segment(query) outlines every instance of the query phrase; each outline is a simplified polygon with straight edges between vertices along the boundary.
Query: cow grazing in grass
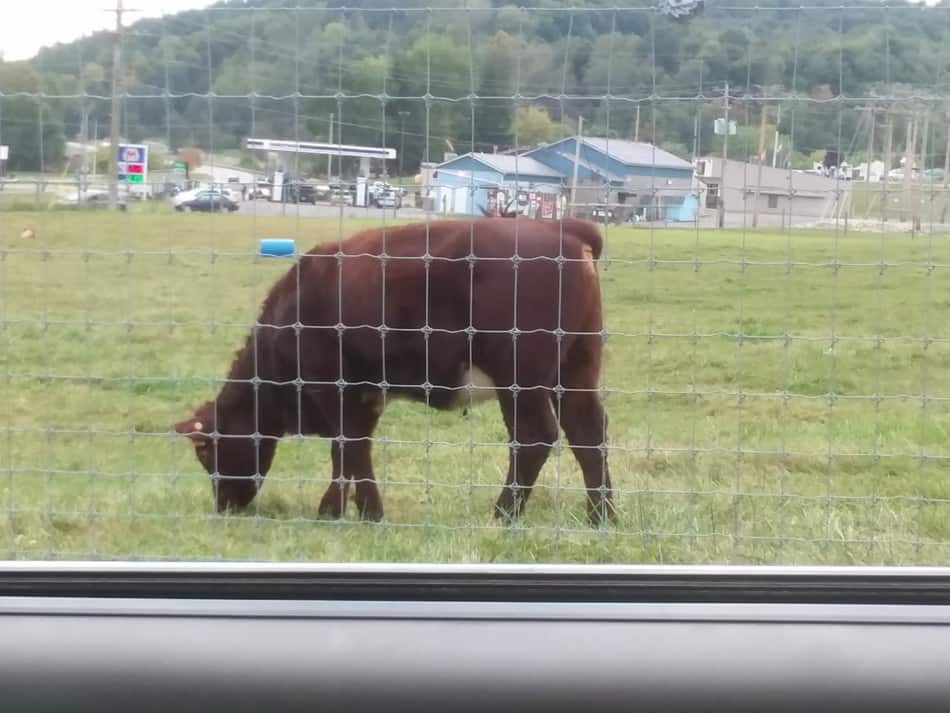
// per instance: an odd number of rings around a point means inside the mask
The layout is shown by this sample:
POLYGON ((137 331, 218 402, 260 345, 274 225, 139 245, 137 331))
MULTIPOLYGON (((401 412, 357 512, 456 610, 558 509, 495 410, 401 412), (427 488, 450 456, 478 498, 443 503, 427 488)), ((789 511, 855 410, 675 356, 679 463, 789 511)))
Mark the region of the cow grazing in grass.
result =
POLYGON ((507 480, 495 507, 497 516, 518 516, 558 435, 558 419, 583 473, 591 522, 598 523, 613 512, 605 444, 607 420, 597 391, 602 355, 602 317, 596 261, 601 251, 601 236, 594 224, 577 220, 515 220, 499 218, 470 221, 441 221, 370 230, 314 248, 274 284, 246 344, 232 364, 227 381, 214 401, 205 403, 175 428, 193 441, 200 462, 211 475, 218 511, 242 508, 253 500, 272 461, 279 438, 291 433, 332 438, 332 481, 318 508, 321 515, 339 517, 345 508, 350 481, 355 483, 355 502, 362 518, 381 519, 384 507, 373 474, 371 439, 385 404, 392 398, 408 398, 441 409, 459 408, 486 397, 498 399, 511 442, 507 480))

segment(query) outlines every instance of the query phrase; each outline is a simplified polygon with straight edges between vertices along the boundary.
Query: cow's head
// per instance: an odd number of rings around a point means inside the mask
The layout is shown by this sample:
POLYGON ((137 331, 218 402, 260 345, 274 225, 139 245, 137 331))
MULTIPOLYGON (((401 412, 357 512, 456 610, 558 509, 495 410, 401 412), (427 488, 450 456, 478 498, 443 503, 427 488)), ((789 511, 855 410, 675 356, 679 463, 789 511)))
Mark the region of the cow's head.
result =
POLYGON ((246 507, 255 497, 265 476, 271 465, 276 446, 276 438, 256 434, 253 415, 230 414, 227 410, 215 407, 214 402, 206 402, 196 409, 193 416, 175 425, 176 432, 185 436, 192 442, 198 459, 211 478, 217 512, 246 507))

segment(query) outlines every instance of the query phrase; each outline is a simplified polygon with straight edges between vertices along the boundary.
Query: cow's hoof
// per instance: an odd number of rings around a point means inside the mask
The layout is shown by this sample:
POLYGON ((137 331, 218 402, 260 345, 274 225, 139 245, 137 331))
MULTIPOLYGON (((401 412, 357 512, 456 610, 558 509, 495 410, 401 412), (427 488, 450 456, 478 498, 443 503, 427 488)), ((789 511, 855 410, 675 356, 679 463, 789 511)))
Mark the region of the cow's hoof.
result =
POLYGON ((618 518, 618 514, 613 502, 612 495, 609 491, 604 494, 598 492, 590 493, 588 497, 588 519, 592 527, 600 527, 606 524, 615 524, 618 518))
POLYGON ((360 519, 368 521, 378 522, 382 520, 384 514, 382 500, 377 489, 374 487, 368 492, 359 492, 359 487, 355 499, 360 519))
POLYGON ((368 506, 358 509, 360 518, 362 520, 374 522, 378 522, 382 520, 384 515, 382 505, 377 505, 375 506, 368 506))
POLYGON ((506 487, 502 492, 497 501, 494 508, 494 518, 509 523, 519 518, 524 508, 524 496, 514 489, 506 487))
POLYGON ((346 491, 333 484, 324 495, 319 505, 318 512, 319 516, 331 519, 339 519, 344 513, 346 502, 346 491))
POLYGON ((377 495, 375 500, 371 498, 367 498, 365 502, 356 504, 356 508, 360 515, 360 520, 367 520, 370 522, 378 522, 383 519, 383 504, 377 495))

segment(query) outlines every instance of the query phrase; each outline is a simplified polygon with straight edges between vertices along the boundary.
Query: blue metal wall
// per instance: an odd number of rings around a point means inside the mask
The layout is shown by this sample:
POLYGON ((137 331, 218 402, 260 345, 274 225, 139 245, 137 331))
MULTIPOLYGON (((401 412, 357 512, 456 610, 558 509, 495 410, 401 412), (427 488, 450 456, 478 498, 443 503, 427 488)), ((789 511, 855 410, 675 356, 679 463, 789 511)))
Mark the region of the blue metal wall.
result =
POLYGON ((488 169, 485 165, 466 155, 438 167, 437 174, 433 180, 435 202, 434 211, 472 215, 481 215, 480 208, 488 206, 488 189, 503 187, 511 191, 517 189, 525 190, 548 189, 557 182, 554 178, 538 176, 522 175, 515 176, 502 174, 488 169))
MULTIPOLYGON (((678 168, 654 167, 649 165, 637 166, 629 166, 583 143, 580 150, 581 159, 594 166, 600 167, 610 173, 620 177, 649 177, 691 180, 693 172, 692 167, 678 168)), ((568 138, 554 144, 529 152, 528 155, 553 168, 569 178, 573 171, 573 159, 575 148, 575 139, 568 138)), ((578 173, 579 180, 595 180, 603 178, 580 165, 578 173)))
POLYGON ((480 215, 479 206, 487 205, 488 189, 502 182, 503 176, 499 173, 486 170, 484 165, 470 160, 465 156, 457 161, 438 168, 438 173, 433 182, 435 187, 435 210, 442 213, 444 205, 447 212, 472 215, 480 215), (456 171, 466 172, 470 171, 470 175, 457 175, 456 171), (455 167, 459 164, 463 167, 455 167))
MULTIPOLYGON (((570 157, 563 155, 551 147, 544 147, 526 154, 558 172, 563 175, 566 181, 570 181, 573 175, 573 149, 570 157)), ((578 167, 578 180, 582 182, 597 181, 601 180, 600 174, 595 173, 580 164, 578 167)))

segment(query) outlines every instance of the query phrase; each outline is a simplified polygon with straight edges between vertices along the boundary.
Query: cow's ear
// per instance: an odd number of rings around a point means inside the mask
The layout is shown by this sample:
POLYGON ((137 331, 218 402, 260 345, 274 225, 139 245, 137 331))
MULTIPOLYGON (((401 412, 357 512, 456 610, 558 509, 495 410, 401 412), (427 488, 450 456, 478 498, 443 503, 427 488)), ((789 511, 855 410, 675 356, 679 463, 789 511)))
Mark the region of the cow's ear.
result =
POLYGON ((189 418, 175 425, 176 432, 189 438, 197 448, 203 448, 208 446, 211 439, 205 430, 206 426, 203 422, 194 418, 189 418))

